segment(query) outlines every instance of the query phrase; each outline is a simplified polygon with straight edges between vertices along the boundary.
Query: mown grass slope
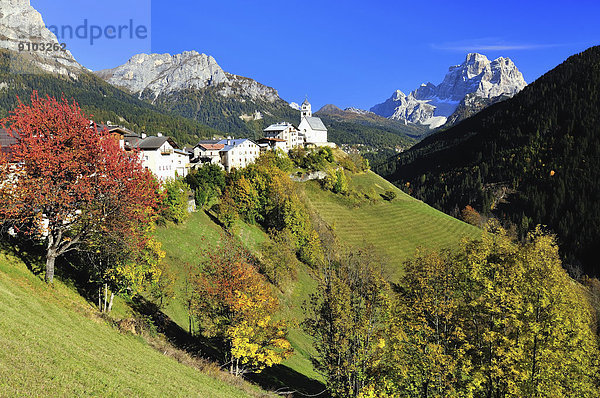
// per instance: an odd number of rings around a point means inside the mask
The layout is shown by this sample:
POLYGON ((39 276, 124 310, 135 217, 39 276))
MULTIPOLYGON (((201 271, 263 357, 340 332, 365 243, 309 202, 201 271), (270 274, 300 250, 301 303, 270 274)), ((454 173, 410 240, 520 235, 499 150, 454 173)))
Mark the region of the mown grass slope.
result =
POLYGON ((56 280, 54 287, 49 287, 38 277, 33 275, 23 262, 12 256, 0 252, 0 348, 0 396, 108 396, 237 397, 248 396, 245 392, 180 363, 150 347, 141 337, 122 333, 97 316, 95 309, 71 288, 56 280))
POLYGON ((383 178, 370 171, 366 173, 352 175, 349 184, 350 188, 361 194, 367 193, 378 198, 374 203, 365 200, 358 203, 346 197, 322 190, 317 181, 310 181, 305 184, 309 204, 335 232, 342 243, 356 247, 372 245, 378 254, 387 259, 389 276, 392 280, 396 280, 402 273, 402 263, 411 256, 419 246, 432 248, 455 247, 464 236, 473 237, 479 235, 479 229, 447 215, 408 195, 383 178), (384 201, 379 195, 389 190, 396 192, 397 196, 392 202, 384 201))

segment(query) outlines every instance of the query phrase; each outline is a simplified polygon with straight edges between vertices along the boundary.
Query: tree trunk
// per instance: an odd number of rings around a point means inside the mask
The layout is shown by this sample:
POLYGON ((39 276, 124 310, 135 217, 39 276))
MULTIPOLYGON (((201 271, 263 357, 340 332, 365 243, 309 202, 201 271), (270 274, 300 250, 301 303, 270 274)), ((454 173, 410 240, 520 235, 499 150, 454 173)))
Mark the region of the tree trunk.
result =
POLYGON ((108 290, 106 282, 104 285, 104 303, 103 312, 107 312, 107 308, 108 290))
POLYGON ((54 275, 55 266, 56 254, 52 251, 48 251, 47 255, 46 256, 46 263, 45 282, 49 284, 52 284, 54 275))
POLYGON ((98 293, 98 310, 102 311, 101 298, 102 300, 102 293, 101 286, 99 286, 98 293))
POLYGON ((107 312, 109 312, 110 313, 112 309, 113 304, 114 294, 115 293, 111 292, 108 308, 107 312))

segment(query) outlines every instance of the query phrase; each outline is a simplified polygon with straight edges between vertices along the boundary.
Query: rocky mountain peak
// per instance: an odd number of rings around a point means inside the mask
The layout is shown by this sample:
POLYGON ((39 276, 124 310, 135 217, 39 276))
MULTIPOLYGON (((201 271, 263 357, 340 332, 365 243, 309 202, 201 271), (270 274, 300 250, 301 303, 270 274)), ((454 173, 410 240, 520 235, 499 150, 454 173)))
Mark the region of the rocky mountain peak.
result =
POLYGON ((225 97, 249 97, 253 100, 263 100, 272 103, 279 99, 277 91, 250 79, 228 73, 223 70, 212 56, 194 51, 186 51, 179 54, 136 54, 124 64, 115 68, 94 72, 100 77, 111 84, 153 101, 162 95, 167 95, 184 90, 192 89, 199 90, 211 87, 219 87, 218 93, 225 97))
POLYGON ((113 85, 120 87, 140 96, 145 92, 152 97, 155 98, 162 94, 188 89, 199 89, 229 81, 227 75, 213 57, 193 51, 187 51, 180 54, 172 55, 167 53, 163 54, 137 54, 130 58, 125 64, 112 69, 97 71, 97 75, 113 85))
POLYGON ((57 38, 51 31, 47 29, 40 13, 32 7, 29 0, 1 0, 0 5, 0 48, 7 49, 18 54, 28 62, 22 62, 18 65, 20 69, 14 72, 27 73, 34 72, 27 68, 29 62, 45 72, 66 75, 74 77, 84 69, 73 57, 69 51, 19 51, 19 43, 47 43, 58 44, 57 38))
POLYGON ((320 109, 315 113, 326 115, 343 114, 344 112, 342 109, 333 104, 326 104, 320 109))
POLYGON ((431 83, 425 83, 407 95, 398 90, 385 102, 374 106, 371 111, 382 116, 407 122, 428 125, 432 128, 442 125, 456 110, 459 105, 469 94, 471 103, 476 98, 484 99, 491 104, 495 98, 503 98, 512 96, 525 87, 526 83, 521 73, 509 58, 500 57, 491 62, 484 54, 474 53, 469 53, 462 64, 450 67, 443 81, 437 86, 431 83))

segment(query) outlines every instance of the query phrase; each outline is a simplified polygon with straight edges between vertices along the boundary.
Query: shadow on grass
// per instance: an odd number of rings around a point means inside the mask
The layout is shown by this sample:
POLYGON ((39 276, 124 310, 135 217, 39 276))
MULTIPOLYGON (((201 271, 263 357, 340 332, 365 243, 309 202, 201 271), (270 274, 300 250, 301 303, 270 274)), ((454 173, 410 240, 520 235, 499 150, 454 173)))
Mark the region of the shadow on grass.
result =
POLYGON ((42 278, 45 270, 43 265, 45 264, 45 254, 42 247, 32 240, 22 240, 16 239, 4 234, 0 238, 0 250, 4 252, 19 258, 34 275, 42 278))
MULTIPOLYGON (((208 339, 202 336, 191 335, 188 331, 182 328, 156 307, 154 303, 150 302, 142 297, 137 296, 133 299, 132 306, 137 312, 150 317, 156 326, 158 331, 163 334, 172 345, 179 349, 187 351, 191 355, 212 360, 220 363, 224 363, 225 354, 220 348, 223 343, 214 339, 208 339)), ((289 396, 301 396, 319 394, 318 397, 328 397, 329 393, 324 392, 326 387, 320 382, 312 379, 284 365, 276 365, 258 374, 250 374, 245 377, 267 391, 276 391, 283 396, 285 392, 289 392, 289 396)))

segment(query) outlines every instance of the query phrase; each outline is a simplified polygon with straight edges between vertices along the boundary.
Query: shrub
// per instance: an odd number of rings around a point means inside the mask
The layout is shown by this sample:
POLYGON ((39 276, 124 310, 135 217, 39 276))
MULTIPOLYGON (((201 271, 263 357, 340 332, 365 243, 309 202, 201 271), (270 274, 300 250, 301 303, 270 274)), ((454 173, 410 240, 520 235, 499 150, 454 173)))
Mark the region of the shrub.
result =
POLYGON ((383 199, 387 201, 391 201, 396 198, 397 194, 395 191, 391 190, 387 190, 382 194, 381 195, 383 199))
POLYGON ((189 186, 180 179, 168 179, 163 185, 164 196, 162 210, 159 220, 159 222, 165 223, 167 221, 171 221, 177 224, 182 223, 187 217, 188 213, 187 209, 188 205, 188 199, 190 190, 189 186))

